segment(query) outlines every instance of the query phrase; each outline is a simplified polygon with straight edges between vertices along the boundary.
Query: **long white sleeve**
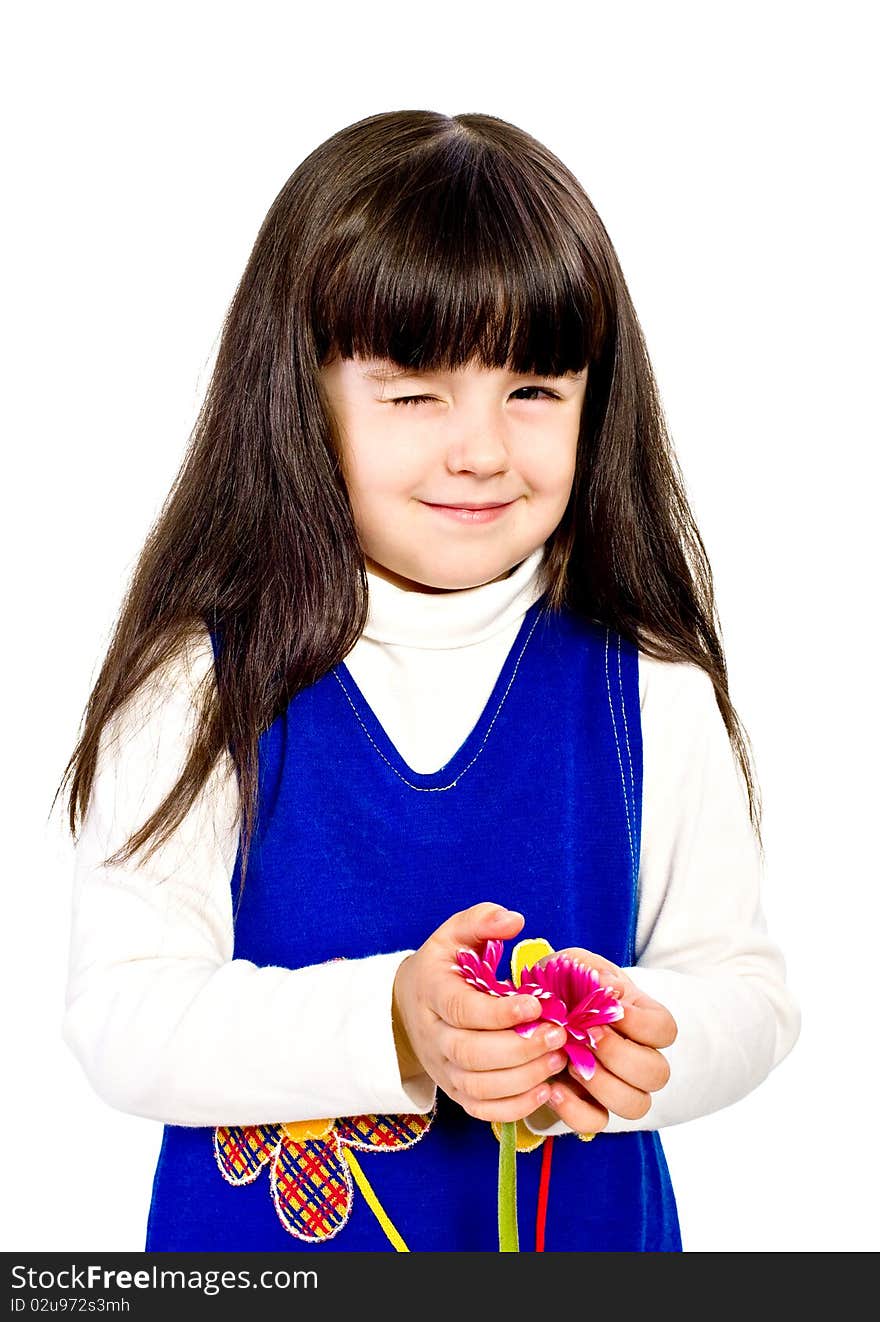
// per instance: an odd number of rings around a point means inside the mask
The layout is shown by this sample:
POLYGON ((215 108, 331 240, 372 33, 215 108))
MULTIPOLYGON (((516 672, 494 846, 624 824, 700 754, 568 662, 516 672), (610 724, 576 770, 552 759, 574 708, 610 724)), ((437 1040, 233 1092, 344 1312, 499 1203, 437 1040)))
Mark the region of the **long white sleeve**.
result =
MULTIPOLYGON (((657 661, 639 654, 644 770, 642 839, 635 966, 625 970, 637 986, 667 1007, 676 1021, 679 1035, 663 1053, 670 1066, 670 1081, 652 1096, 650 1111, 637 1120, 610 1113, 606 1133, 671 1126, 726 1107, 752 1091, 791 1050, 800 1032, 800 1011, 786 982, 783 956, 769 936, 760 900, 762 862, 749 817, 746 796, 709 677, 695 665, 657 661)), ((548 1113, 543 1109, 526 1122, 535 1133, 556 1134, 571 1132, 562 1120, 542 1124, 548 1113)))
POLYGON ((218 765, 182 824, 146 864, 137 855, 124 866, 104 867, 103 862, 163 800, 182 768, 194 723, 194 690, 214 661, 206 633, 105 727, 91 801, 76 846, 68 981, 62 1034, 97 1092, 110 1106, 177 1125, 252 1124, 362 1113, 426 1112, 433 1104, 436 1088, 426 1076, 401 1084, 391 1024, 393 975, 408 950, 296 969, 258 966, 233 957, 232 874, 238 844, 238 789, 230 759, 218 765))

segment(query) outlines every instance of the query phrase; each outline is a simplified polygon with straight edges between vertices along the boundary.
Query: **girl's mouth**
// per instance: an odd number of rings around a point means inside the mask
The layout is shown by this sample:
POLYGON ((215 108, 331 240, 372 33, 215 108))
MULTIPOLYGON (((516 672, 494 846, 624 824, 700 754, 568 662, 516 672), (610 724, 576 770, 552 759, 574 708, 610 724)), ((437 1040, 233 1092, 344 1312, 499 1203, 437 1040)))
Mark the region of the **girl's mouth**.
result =
POLYGON ((423 502, 430 509, 464 524, 483 524, 494 522, 510 509, 515 502, 511 501, 501 505, 490 505, 474 509, 455 506, 433 504, 423 502))

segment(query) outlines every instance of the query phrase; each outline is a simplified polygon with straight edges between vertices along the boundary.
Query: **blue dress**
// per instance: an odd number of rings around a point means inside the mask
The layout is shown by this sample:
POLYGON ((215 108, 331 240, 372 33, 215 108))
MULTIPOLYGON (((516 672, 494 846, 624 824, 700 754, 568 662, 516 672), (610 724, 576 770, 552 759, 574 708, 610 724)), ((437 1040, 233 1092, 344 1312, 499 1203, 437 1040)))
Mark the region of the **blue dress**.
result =
MULTIPOLYGON (((526 915, 521 937, 544 937, 554 949, 582 945, 623 966, 633 964, 641 822, 642 752, 637 650, 616 633, 567 609, 552 611, 543 595, 528 609, 477 724, 443 768, 418 774, 402 759, 343 661, 295 698, 259 739, 259 814, 242 899, 235 917, 234 956, 262 965, 297 967, 417 947, 451 914, 489 897, 526 915)), ((432 1114, 331 1117, 317 1123, 217 1128, 166 1125, 154 1179, 145 1250, 396 1251, 480 1250, 497 1251, 498 1138, 490 1123, 472 1117, 439 1089, 432 1114), (398 1240, 384 1226, 359 1177, 365 1179, 398 1240)), ((658 1131, 642 1130, 583 1139, 571 1132, 552 1140, 544 1243, 545 1251, 681 1251, 675 1200, 658 1131)), ((534 1250, 540 1175, 547 1139, 516 1155, 520 1251, 534 1250)), ((238 899, 241 851, 229 884, 238 899)), ((508 975, 509 942, 498 975, 508 975)))

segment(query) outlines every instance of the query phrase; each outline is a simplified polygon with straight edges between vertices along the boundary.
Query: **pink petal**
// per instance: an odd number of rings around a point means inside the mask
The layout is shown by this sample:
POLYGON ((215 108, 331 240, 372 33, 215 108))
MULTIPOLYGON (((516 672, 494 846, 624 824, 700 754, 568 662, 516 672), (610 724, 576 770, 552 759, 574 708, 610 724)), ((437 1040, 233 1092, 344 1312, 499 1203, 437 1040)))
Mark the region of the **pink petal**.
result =
POLYGON ((529 994, 538 995, 546 995, 550 993, 543 971, 538 965, 531 969, 523 969, 520 979, 520 988, 524 991, 528 990, 529 994))
POLYGON ((552 958, 544 965, 542 970, 544 985, 558 996, 568 1005, 572 1005, 578 1000, 582 999, 590 990, 589 984, 584 982, 584 971, 567 956, 557 956, 552 958))
POLYGON ((575 1041, 569 1038, 564 1045, 564 1050, 574 1066, 586 1079, 591 1079, 595 1071, 596 1061, 590 1049, 580 1042, 575 1041))
POLYGON ((565 955, 561 955, 550 959, 542 968, 533 970, 536 977, 540 976, 544 985, 555 993, 570 1007, 574 1007, 583 1002, 592 1002, 593 998, 598 996, 604 1000, 607 993, 600 985, 600 979, 597 970, 585 966, 565 955))
POLYGON ((485 944, 482 953, 482 960, 489 965, 493 972, 497 972, 497 968, 503 951, 503 941, 492 939, 488 939, 485 944))
POLYGON ((522 1024, 514 1025, 516 1032, 528 1040, 543 1021, 540 1017, 539 1019, 522 1024))
POLYGON ((617 1002, 609 1003, 590 1004, 582 1001, 575 1009, 569 1012, 569 1023, 573 1031, 577 1030, 580 1037, 591 1027, 596 1027, 603 1024, 616 1022, 623 1017, 623 1009, 617 1002))
POLYGON ((545 999, 541 999, 541 1015, 542 1019, 566 1026, 568 1021, 568 1012, 564 1001, 556 995, 550 995, 545 999))
POLYGON ((498 996, 513 994, 517 990, 511 981, 497 979, 494 969, 497 964, 497 958, 494 967, 481 959, 471 950, 463 949, 456 952, 456 961, 463 975, 469 984, 484 992, 498 996))
POLYGON ((544 985, 539 976, 542 972, 538 966, 531 968, 524 967, 521 972, 520 981, 520 987, 524 989, 527 985, 532 988, 543 988, 544 985))
POLYGON ((545 1001, 554 997, 555 993, 538 983, 530 981, 521 981, 519 988, 520 993, 531 995, 542 1001, 545 1001))

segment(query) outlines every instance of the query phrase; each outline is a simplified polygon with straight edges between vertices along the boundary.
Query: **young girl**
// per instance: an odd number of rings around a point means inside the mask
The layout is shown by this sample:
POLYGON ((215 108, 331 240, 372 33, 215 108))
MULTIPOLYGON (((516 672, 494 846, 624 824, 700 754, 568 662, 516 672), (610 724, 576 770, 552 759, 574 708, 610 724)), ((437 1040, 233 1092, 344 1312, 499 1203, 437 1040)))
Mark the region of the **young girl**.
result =
POLYGON ((140 558, 68 767, 70 830, 80 819, 64 1037, 105 1102, 165 1123, 146 1235, 147 1250, 495 1250, 500 1125, 514 1121, 521 1249, 679 1251, 680 1228, 659 1130, 731 1104, 755 1088, 794 1046, 800 1015, 760 909, 760 826, 744 736, 730 699, 709 567, 667 435, 641 331, 610 239, 578 180, 543 145, 494 116, 410 111, 375 114, 334 134, 297 168, 270 208, 229 311, 210 386, 180 474, 140 558), (510 976, 510 956, 565 951, 621 994, 624 1015, 595 1040, 595 1072, 579 1074, 565 1050, 567 1029, 545 1021, 529 1038, 510 1030, 542 1009, 532 995, 487 996, 460 976, 457 950, 491 956, 505 942, 498 977, 510 976))

